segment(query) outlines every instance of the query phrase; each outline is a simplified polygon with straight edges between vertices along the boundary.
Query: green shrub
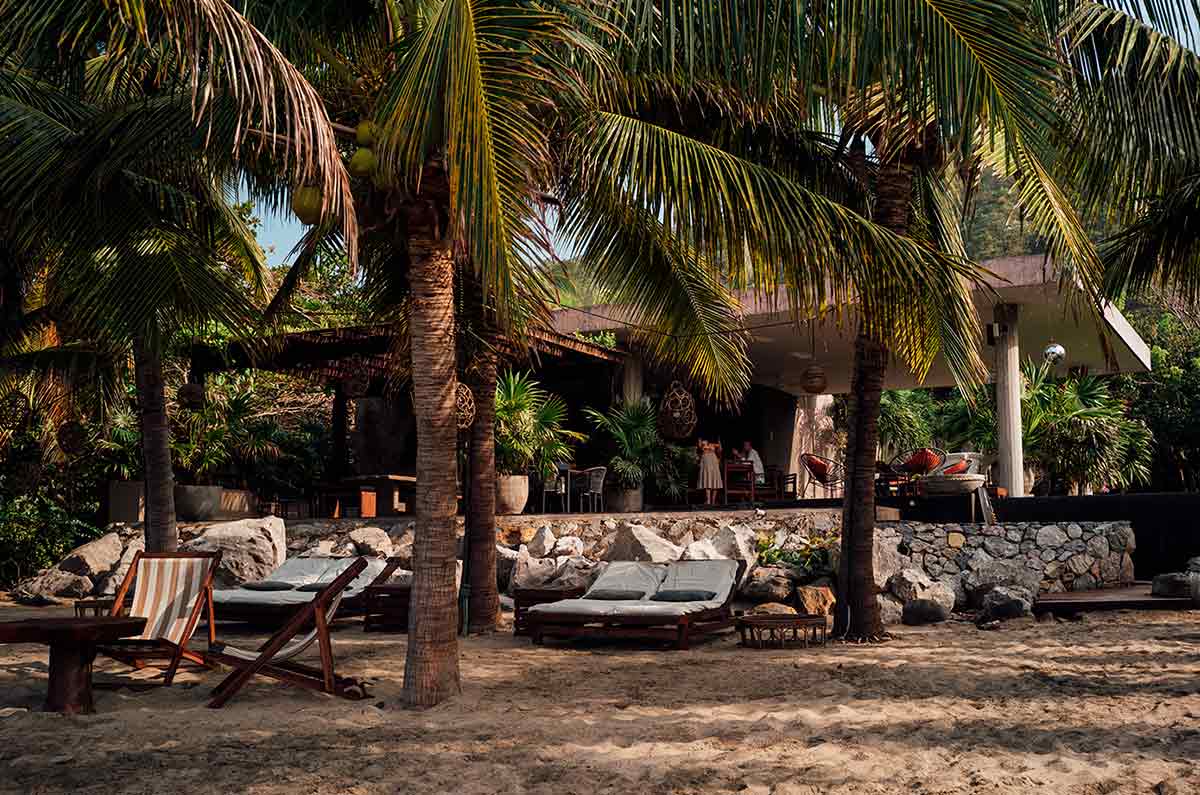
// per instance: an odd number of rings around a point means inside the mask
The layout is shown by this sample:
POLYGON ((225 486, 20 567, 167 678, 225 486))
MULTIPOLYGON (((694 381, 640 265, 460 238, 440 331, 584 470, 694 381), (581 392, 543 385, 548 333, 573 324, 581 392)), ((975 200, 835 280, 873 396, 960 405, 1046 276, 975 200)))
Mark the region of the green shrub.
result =
POLYGON ((23 495, 3 500, 0 504, 0 589, 10 589, 16 582, 60 561, 71 549, 102 534, 101 530, 83 521, 72 517, 61 507, 47 498, 37 495, 23 495))
POLYGON ((813 529, 800 542, 793 542, 787 550, 774 545, 773 538, 765 535, 758 537, 758 564, 763 565, 783 564, 804 570, 809 576, 818 576, 832 573, 833 552, 840 546, 841 538, 836 530, 822 531, 813 529))

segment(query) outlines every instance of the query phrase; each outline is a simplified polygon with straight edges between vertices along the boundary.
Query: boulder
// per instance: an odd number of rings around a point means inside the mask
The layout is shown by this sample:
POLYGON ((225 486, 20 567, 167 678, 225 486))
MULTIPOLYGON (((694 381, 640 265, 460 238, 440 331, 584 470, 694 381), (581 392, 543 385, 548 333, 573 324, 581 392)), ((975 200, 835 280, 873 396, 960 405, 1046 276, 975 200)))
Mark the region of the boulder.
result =
POLYGON ((923 625, 945 621, 949 616, 949 612, 943 603, 929 599, 914 599, 904 604, 902 610, 902 622, 907 625, 923 625))
POLYGON ((551 558, 583 556, 584 551, 584 543, 582 539, 576 536, 563 536, 556 540, 550 554, 551 558))
POLYGON ((335 539, 330 538, 318 539, 316 544, 302 552, 298 557, 331 557, 336 543, 335 539))
POLYGON ((1186 598, 1191 597, 1191 584, 1189 575, 1185 573, 1164 573, 1154 577, 1152 581, 1151 596, 1163 597, 1186 598))
POLYGON ((1131 553, 1136 550, 1136 539, 1132 525, 1124 521, 1109 525, 1103 525, 1097 528, 1097 532, 1103 528, 1111 550, 1131 553))
POLYGON ((519 554, 517 550, 514 550, 509 547, 498 544, 496 548, 497 570, 497 579, 498 589, 502 592, 506 590, 519 554))
POLYGON ((984 595, 990 590, 998 586, 1016 586, 1030 593, 1037 593, 1042 573, 1010 561, 998 561, 994 560, 966 573, 963 577, 963 585, 967 593, 969 604, 973 606, 981 605, 984 595))
POLYGON ((924 593, 933 586, 933 580, 922 570, 910 567, 901 570, 893 575, 888 582, 888 590, 903 602, 907 602, 924 597, 924 593))
POLYGON ((680 560, 708 560, 719 559, 722 557, 711 540, 698 540, 690 543, 684 547, 680 560))
POLYGON ((547 587, 567 589, 580 588, 587 590, 607 565, 595 562, 581 556, 567 558, 560 563, 552 579, 546 583, 547 587))
POLYGON ((1100 559, 1107 557, 1110 551, 1110 546, 1107 538, 1103 535, 1096 535, 1087 541, 1086 546, 1087 551, 1092 557, 1100 559))
POLYGON ((86 597, 92 594, 94 586, 92 580, 85 576, 52 568, 44 571, 20 583, 12 593, 13 599, 22 604, 39 606, 58 603, 59 601, 86 597))
POLYGON ((220 550, 223 554, 214 580, 221 586, 235 586, 246 582, 267 579, 271 572, 284 562, 286 555, 286 540, 284 522, 279 517, 270 516, 263 518, 246 519, 211 525, 203 530, 200 535, 180 545, 180 551, 208 552, 220 550))
POLYGON ((394 550, 393 543, 389 535, 382 528, 369 526, 356 529, 349 534, 349 540, 353 542, 359 555, 370 557, 385 558, 392 556, 394 550))
POLYGON ((989 537, 984 539, 983 543, 983 547, 985 551, 994 557, 1003 559, 1015 557, 1019 551, 1018 545, 1002 537, 989 537))
POLYGON ((790 567, 780 566, 760 566, 755 568, 743 580, 741 587, 742 596, 754 602, 786 602, 793 594, 798 577, 790 567))
POLYGON ((832 589, 827 585, 809 585, 807 586, 797 586, 796 591, 796 602, 802 612, 808 615, 831 615, 836 602, 836 598, 832 589))
POLYGON ((930 587, 923 592, 920 599, 937 603, 943 608, 947 615, 953 611, 959 603, 958 593, 953 586, 939 580, 932 583, 930 587))
POLYGON ((1189 559, 1185 568, 1185 571, 1189 573, 1200 573, 1200 556, 1189 559))
POLYGON ((881 621, 885 625, 894 625, 902 622, 903 608, 903 603, 893 595, 889 593, 882 593, 877 597, 879 605, 881 621))
POLYGON ((527 543, 530 555, 536 558, 546 557, 550 557, 556 543, 556 538, 550 526, 548 525, 543 525, 536 531, 531 539, 527 543))
POLYGON ((981 603, 981 611, 976 623, 984 623, 992 621, 1012 619, 1031 615, 1033 599, 1030 591, 1024 588, 1014 586, 1000 585, 989 590, 983 597, 981 603))
POLYGON ((757 535, 754 530, 744 525, 729 525, 718 530, 711 540, 714 547, 722 558, 746 561, 748 569, 753 567, 758 558, 757 535))
POLYGON ((1047 525, 1038 530, 1035 538, 1038 547, 1043 548, 1057 548, 1067 543, 1069 539, 1067 533, 1055 525, 1047 525))
POLYGON ((797 614, 797 610, 784 604, 770 602, 755 606, 747 611, 747 615, 793 615, 797 614))
MULTIPOLYGON (((899 550, 903 539, 898 532, 890 528, 881 528, 876 531, 873 550, 874 573, 876 584, 879 588, 886 588, 888 582, 897 572, 911 564, 910 558, 899 550)), ((896 618, 895 624, 899 622, 898 612, 896 618)))
POLYGON ((138 552, 144 550, 144 538, 138 536, 130 541, 126 546, 115 568, 102 580, 97 583, 96 593, 102 596, 109 596, 114 595, 126 576, 132 564, 133 559, 138 552))
POLYGON ((641 561, 663 563, 678 560, 682 552, 680 548, 661 538, 645 526, 624 522, 618 529, 611 545, 604 554, 603 559, 609 561, 641 561))
POLYGON ((522 546, 513 565, 507 590, 510 595, 518 588, 538 588, 543 586, 556 576, 558 569, 558 562, 552 558, 545 558, 533 557, 526 546, 522 546))
POLYGON ((120 536, 113 531, 71 551, 57 567, 62 571, 86 577, 95 578, 108 573, 117 565, 122 555, 123 545, 120 536))

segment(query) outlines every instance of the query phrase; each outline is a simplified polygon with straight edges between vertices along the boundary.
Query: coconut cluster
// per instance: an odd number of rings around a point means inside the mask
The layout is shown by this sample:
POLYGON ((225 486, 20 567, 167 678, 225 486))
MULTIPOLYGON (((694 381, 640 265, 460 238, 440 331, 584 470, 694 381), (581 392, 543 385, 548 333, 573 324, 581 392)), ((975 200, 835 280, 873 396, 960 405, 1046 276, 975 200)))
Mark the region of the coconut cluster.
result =
MULTIPOLYGON (((369 178, 375 175, 378 164, 378 158, 372 147, 377 138, 377 129, 371 121, 364 120, 356 126, 355 137, 358 148, 350 159, 348 166, 350 173, 359 178, 369 178)), ((292 194, 291 209, 301 222, 311 226, 320 222, 323 197, 320 187, 303 186, 295 189, 292 194)))

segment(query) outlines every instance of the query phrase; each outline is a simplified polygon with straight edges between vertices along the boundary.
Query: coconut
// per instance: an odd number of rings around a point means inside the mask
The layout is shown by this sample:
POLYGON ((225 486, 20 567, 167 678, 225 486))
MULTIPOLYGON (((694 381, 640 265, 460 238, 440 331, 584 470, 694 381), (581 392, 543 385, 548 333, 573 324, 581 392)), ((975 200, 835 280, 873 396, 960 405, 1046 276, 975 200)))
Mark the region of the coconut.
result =
POLYGON ((291 209, 301 222, 307 225, 314 225, 319 222, 321 217, 322 195, 320 188, 311 186, 306 186, 294 190, 292 194, 291 209))
POLYGON ((376 126, 370 121, 364 120, 357 125, 355 134, 358 145, 364 147, 369 147, 376 141, 376 126))
POLYGON ((377 158, 374 152, 370 149, 364 147, 357 150, 352 157, 349 163, 349 170, 353 175, 365 178, 370 176, 376 171, 377 163, 377 158))

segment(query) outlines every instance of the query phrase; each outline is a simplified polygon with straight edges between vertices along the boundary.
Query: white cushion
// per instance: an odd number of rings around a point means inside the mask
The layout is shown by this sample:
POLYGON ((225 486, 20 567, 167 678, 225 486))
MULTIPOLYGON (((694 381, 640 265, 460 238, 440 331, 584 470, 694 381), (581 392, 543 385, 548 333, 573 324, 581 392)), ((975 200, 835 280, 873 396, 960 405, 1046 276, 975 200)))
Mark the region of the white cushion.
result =
POLYGON ((628 601, 623 602, 613 601, 584 599, 580 599, 571 599, 535 605, 529 608, 529 612, 547 615, 564 615, 601 618, 611 615, 619 604, 638 604, 638 602, 628 601))
POLYGON ((660 586, 667 571, 663 565, 643 562, 617 561, 611 563, 590 587, 588 593, 601 590, 630 590, 643 592, 642 600, 647 600, 660 586))
POLYGON ((705 603, 714 602, 717 607, 725 602, 735 584, 738 561, 723 559, 714 560, 676 561, 667 565, 665 576, 658 590, 675 590, 710 591, 715 593, 714 598, 705 603))
POLYGON ((297 586, 321 581, 323 575, 333 562, 351 559, 338 559, 327 557, 299 557, 288 559, 270 574, 265 580, 272 581, 286 582, 297 586))

